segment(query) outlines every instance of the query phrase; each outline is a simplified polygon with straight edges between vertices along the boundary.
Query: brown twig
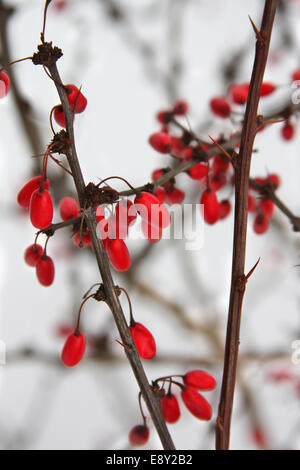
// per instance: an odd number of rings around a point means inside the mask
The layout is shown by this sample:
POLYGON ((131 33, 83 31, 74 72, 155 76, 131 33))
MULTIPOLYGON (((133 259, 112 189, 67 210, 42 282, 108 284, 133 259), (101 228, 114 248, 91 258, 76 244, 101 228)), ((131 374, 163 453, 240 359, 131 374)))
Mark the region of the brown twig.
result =
POLYGON ((247 279, 244 273, 246 246, 248 207, 248 192, 250 167, 254 141, 257 130, 257 112, 263 78, 268 55, 270 41, 277 4, 277 0, 266 0, 263 15, 261 30, 257 33, 256 50, 244 122, 242 131, 240 151, 236 162, 235 181, 235 212, 232 273, 230 298, 226 338, 225 355, 221 393, 216 430, 216 449, 225 450, 229 449, 231 420, 236 379, 239 344, 240 326, 243 300, 247 279))

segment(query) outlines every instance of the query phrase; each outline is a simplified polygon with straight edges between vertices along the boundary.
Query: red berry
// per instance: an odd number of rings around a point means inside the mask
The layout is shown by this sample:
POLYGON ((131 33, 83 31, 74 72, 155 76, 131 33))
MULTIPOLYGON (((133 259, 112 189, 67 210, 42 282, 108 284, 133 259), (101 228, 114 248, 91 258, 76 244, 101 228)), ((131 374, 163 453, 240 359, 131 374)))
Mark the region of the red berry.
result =
POLYGON ((266 178, 266 182, 269 184, 273 185, 275 188, 276 189, 280 186, 281 182, 280 177, 276 174, 271 174, 266 178))
POLYGON ((265 216, 270 218, 273 216, 275 209, 275 205, 273 201, 269 199, 262 199, 261 202, 261 209, 263 213, 265 216))
POLYGON ((148 441, 150 433, 149 428, 145 425, 138 425, 134 427, 130 430, 129 436, 129 440, 132 445, 137 446, 143 445, 148 441))
POLYGON ((256 234, 262 234, 266 232, 268 230, 269 224, 269 218, 266 216, 262 214, 258 214, 254 219, 253 228, 256 234))
POLYGON ((191 178, 195 180, 199 180, 207 176, 207 174, 208 168, 206 164, 202 163, 199 163, 193 166, 194 167, 189 168, 187 172, 190 177, 191 178))
POLYGON ((210 106, 213 113, 220 117, 225 118, 227 118, 230 114, 231 110, 230 106, 225 97, 221 96, 220 97, 216 97, 210 100, 210 106))
POLYGON ((206 391, 212 390, 214 389, 216 385, 216 381, 213 376, 206 372, 201 370, 194 370, 186 373, 183 378, 184 383, 186 386, 195 388, 199 390, 206 391))
POLYGON ((150 242, 156 242, 160 240, 162 236, 162 228, 153 225, 149 225, 147 222, 147 221, 142 220, 141 227, 144 235, 146 239, 150 242))
POLYGON ((80 113, 84 111, 87 105, 87 100, 85 97, 79 90, 75 85, 69 84, 70 85, 66 85, 66 88, 67 96, 71 110, 75 112, 76 113, 80 113), (74 109, 76 103, 76 106, 75 111, 74 109))
POLYGON ((210 405, 204 397, 200 394, 193 388, 185 388, 181 393, 182 400, 189 411, 197 418, 203 420, 210 420, 212 416, 212 410, 210 405))
POLYGON ((61 356, 62 361, 65 366, 70 367, 74 367, 80 362, 84 355, 85 351, 85 339, 82 333, 75 332, 69 335, 64 345, 61 356))
POLYGON ((204 219, 208 224, 212 224, 216 223, 219 217, 219 205, 216 193, 213 191, 207 189, 203 193, 201 198, 200 203, 204 205, 204 219))
POLYGON ((300 68, 298 69, 297 69, 293 72, 292 76, 292 80, 295 81, 300 80, 300 68))
POLYGON ((217 191, 223 187, 226 183, 227 182, 226 175, 223 173, 225 172, 219 172, 212 175, 209 181, 210 181, 210 187, 212 191, 217 191))
POLYGON ((185 154, 184 153, 186 148, 186 144, 184 143, 180 137, 176 136, 171 136, 171 151, 175 154, 180 156, 185 154))
POLYGON ((143 359, 147 360, 151 360, 155 356, 156 352, 156 344, 154 339, 152 335, 148 329, 144 327, 141 323, 134 322, 129 328, 134 342, 139 355, 143 359))
POLYGON ((39 281, 41 285, 45 286, 49 286, 53 283, 55 272, 54 264, 52 260, 49 256, 43 255, 42 256, 38 261, 36 265, 36 274, 39 281))
POLYGON ((247 101, 249 88, 247 84, 240 84, 242 85, 235 84, 237 85, 233 85, 230 89, 230 95, 234 103, 241 105, 244 105, 247 101))
POLYGON ((167 208, 164 204, 160 203, 159 199, 154 195, 150 193, 146 192, 142 192, 135 197, 134 202, 137 212, 139 213, 143 220, 147 221, 149 224, 165 228, 170 225, 171 220, 170 215, 167 208))
POLYGON ((260 96, 263 97, 267 96, 271 94, 275 91, 276 88, 275 85, 269 82, 263 82, 262 85, 261 89, 260 96))
POLYGON ((62 105, 59 105, 54 108, 53 115, 55 120, 59 126, 66 128, 65 114, 64 113, 62 105))
POLYGON ((157 120, 162 124, 168 124, 170 121, 171 116, 172 118, 172 113, 171 113, 168 111, 159 111, 156 115, 157 120))
MULTIPOLYGON (((39 189, 41 184, 42 178, 43 177, 39 175, 34 177, 27 182, 18 193, 17 200, 18 203, 21 207, 28 208, 30 204, 30 200, 33 192, 37 189, 39 189)), ((44 182, 44 187, 47 191, 48 190, 50 186, 50 184, 48 179, 47 178, 44 182)))
POLYGON ((97 221, 98 223, 105 218, 105 215, 103 207, 100 205, 99 205, 96 210, 96 215, 97 221))
POLYGON ((255 211, 257 206, 256 200, 255 197, 249 194, 248 197, 248 212, 250 212, 250 213, 255 211))
POLYGON ((152 181, 155 181, 163 176, 164 172, 163 169, 157 169, 152 172, 151 177, 152 181))
POLYGON ((172 190, 166 191, 166 195, 167 201, 171 204, 181 204, 183 201, 185 197, 185 193, 181 190, 177 188, 173 188, 172 190))
POLYGON ((264 186, 265 182, 265 179, 261 177, 258 177, 254 178, 255 183, 261 186, 264 186))
POLYGON ((80 230, 79 230, 74 234, 72 239, 75 246, 79 248, 85 248, 90 246, 91 244, 91 239, 89 231, 86 228, 86 231, 83 231, 81 237, 80 236, 80 230), (82 247, 81 245, 82 242, 82 247))
POLYGON ((288 141, 292 140, 295 134, 295 126, 289 123, 285 123, 281 129, 281 134, 284 140, 288 141))
POLYGON ((112 224, 111 226, 112 219, 110 218, 106 219, 104 216, 100 218, 100 214, 98 218, 99 218, 97 230, 99 231, 100 238, 104 241, 108 241, 112 234, 112 224))
POLYGON ((153 133, 149 138, 149 142, 152 147, 157 151, 161 153, 170 153, 171 147, 171 139, 169 135, 167 133, 163 132, 153 133))
POLYGON ((61 200, 59 205, 60 215, 62 219, 64 221, 70 218, 77 218, 79 215, 79 207, 77 202, 74 198, 70 197, 66 197, 61 200))
POLYGON ((180 410, 178 401, 176 397, 176 396, 171 393, 167 393, 161 400, 161 405, 162 413, 166 422, 169 423, 175 423, 180 417, 180 410))
POLYGON ((179 116, 187 114, 188 110, 188 105, 186 101, 182 100, 179 100, 175 102, 173 106, 173 110, 175 115, 179 115, 179 116))
POLYGON ((223 156, 216 155, 213 160, 212 169, 214 173, 223 172, 227 171, 230 165, 230 164, 229 160, 222 157, 223 156))
POLYGON ((137 213, 135 208, 133 204, 130 200, 126 200, 122 199, 121 201, 116 204, 115 211, 116 220, 118 225, 127 228, 135 222, 137 217, 137 213))
POLYGON ((0 98, 3 98, 7 95, 10 88, 10 80, 8 75, 3 71, 1 71, 0 74, 0 98))
POLYGON ((55 7, 57 11, 61 11, 65 9, 67 6, 68 5, 67 0, 58 0, 54 3, 54 7, 55 7))
POLYGON ((222 200, 219 204, 219 219, 225 219, 229 214, 231 210, 231 204, 229 200, 222 200))
POLYGON ((157 188, 154 193, 154 194, 158 199, 160 203, 164 203, 166 200, 166 195, 165 191, 161 188, 157 188))
POLYGON ((267 447, 267 440, 265 435, 262 429, 258 427, 254 427, 256 428, 252 429, 252 438, 254 442, 258 447, 262 447, 263 448, 267 447))
POLYGON ((116 270, 121 271, 126 271, 130 268, 131 260, 129 252, 125 242, 121 239, 115 238, 117 239, 108 240, 107 245, 107 253, 110 261, 112 265, 116 270))
POLYGON ((24 258, 26 263, 31 267, 35 267, 37 263, 41 257, 43 253, 43 247, 38 244, 31 244, 26 250, 24 254, 24 258))
POLYGON ((44 190, 36 189, 32 194, 30 202, 30 217, 32 225, 37 228, 41 229, 45 229, 51 224, 53 216, 53 203, 50 194, 48 190, 44 190))

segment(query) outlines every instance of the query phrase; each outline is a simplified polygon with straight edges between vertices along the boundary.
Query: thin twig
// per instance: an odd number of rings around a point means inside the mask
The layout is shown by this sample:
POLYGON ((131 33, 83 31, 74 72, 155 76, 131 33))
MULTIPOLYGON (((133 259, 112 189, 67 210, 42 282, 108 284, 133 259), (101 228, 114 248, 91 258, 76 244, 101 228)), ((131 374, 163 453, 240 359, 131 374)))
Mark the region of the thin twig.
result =
POLYGON ((268 55, 270 41, 277 4, 277 0, 266 0, 264 10, 261 29, 257 35, 256 50, 244 122, 242 131, 240 151, 236 162, 235 183, 235 210, 232 275, 226 339, 224 369, 216 431, 216 449, 221 450, 229 449, 231 420, 236 379, 239 344, 240 326, 243 300, 247 279, 244 273, 246 249, 247 223, 248 213, 248 194, 250 167, 254 141, 257 130, 257 113, 261 87, 268 55))

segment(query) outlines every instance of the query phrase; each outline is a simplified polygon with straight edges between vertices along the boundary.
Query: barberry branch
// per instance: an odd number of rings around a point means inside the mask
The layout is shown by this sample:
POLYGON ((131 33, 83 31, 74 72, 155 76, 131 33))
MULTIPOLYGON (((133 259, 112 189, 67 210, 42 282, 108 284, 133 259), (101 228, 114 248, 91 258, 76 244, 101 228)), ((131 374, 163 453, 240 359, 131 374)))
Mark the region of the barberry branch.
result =
POLYGON ((242 306, 246 285, 246 278, 244 273, 246 249, 248 207, 248 194, 251 159, 254 141, 257 131, 257 113, 262 83, 267 60, 271 36, 278 0, 266 0, 263 15, 261 28, 257 36, 255 57, 241 138, 240 151, 236 161, 235 176, 235 212, 232 271, 231 288, 227 328, 223 377, 216 430, 216 450, 225 450, 229 449, 231 420, 236 379, 242 306))
MULTIPOLYGON (((102 241, 98 238, 96 232, 97 224, 96 213, 94 207, 88 207, 85 212, 85 218, 90 234, 95 256, 103 283, 106 297, 106 301, 112 312, 123 344, 125 345, 124 350, 127 356, 154 424, 158 433, 164 448, 170 450, 174 449, 174 445, 171 438, 163 417, 159 401, 151 389, 128 327, 123 311, 118 298, 110 269, 108 259, 104 249, 102 241)), ((66 154, 73 177, 81 207, 85 206, 85 184, 77 155, 74 136, 73 119, 73 114, 68 102, 66 90, 61 84, 62 82, 57 68, 56 63, 49 63, 45 65, 48 69, 57 89, 61 102, 65 116, 69 144, 66 148, 66 154)))

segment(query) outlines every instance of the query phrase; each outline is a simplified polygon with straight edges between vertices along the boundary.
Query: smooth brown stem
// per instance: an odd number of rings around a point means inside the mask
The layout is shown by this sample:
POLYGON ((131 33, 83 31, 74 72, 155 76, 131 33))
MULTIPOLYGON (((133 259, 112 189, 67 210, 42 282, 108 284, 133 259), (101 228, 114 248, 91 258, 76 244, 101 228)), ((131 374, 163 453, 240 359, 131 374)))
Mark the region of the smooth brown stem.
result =
POLYGON ((246 250, 246 244, 248 209, 248 192, 250 167, 254 141, 257 130, 257 113, 261 87, 268 55, 270 41, 277 4, 277 0, 266 0, 264 10, 261 29, 256 42, 256 50, 244 122, 242 131, 240 151, 236 161, 235 184, 235 212, 232 271, 231 287, 226 338, 225 355, 221 393, 216 430, 216 450, 229 450, 231 421, 237 369, 241 316, 243 299, 247 280, 244 273, 246 250))
MULTIPOLYGON (((106 301, 112 312, 128 359, 141 391, 142 395, 150 414, 163 446, 167 450, 171 450, 175 449, 174 445, 162 414, 159 398, 155 395, 149 383, 128 327, 115 287, 110 269, 109 262, 103 246, 102 240, 97 237, 96 229, 97 225, 96 212, 94 208, 90 207, 85 211, 85 218, 90 234, 95 256, 101 276, 106 297, 106 301)), ((81 208, 85 203, 85 184, 79 163, 74 139, 73 118, 73 114, 68 102, 66 90, 57 83, 62 83, 57 68, 56 64, 47 67, 54 81, 63 107, 65 115, 67 132, 70 143, 66 151, 66 155, 71 169, 81 208)))

